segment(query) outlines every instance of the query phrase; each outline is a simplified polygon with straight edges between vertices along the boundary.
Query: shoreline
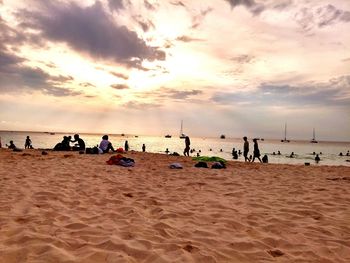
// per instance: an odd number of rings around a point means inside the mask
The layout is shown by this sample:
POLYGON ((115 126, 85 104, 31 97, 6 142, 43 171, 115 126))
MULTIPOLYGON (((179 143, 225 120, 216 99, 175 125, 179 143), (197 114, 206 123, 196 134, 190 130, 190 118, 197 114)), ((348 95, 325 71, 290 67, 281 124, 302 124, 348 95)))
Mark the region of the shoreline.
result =
POLYGON ((114 154, 88 155, 75 152, 54 152, 48 151, 48 155, 41 155, 41 150, 28 150, 17 152, 0 149, 0 253, 0 263, 25 262, 95 262, 260 262, 349 262, 350 258, 350 166, 310 166, 286 164, 266 164, 229 161, 226 169, 195 168, 193 158, 153 153, 131 152, 124 155, 135 160, 135 167, 122 167, 105 163, 114 154), (170 169, 169 165, 174 162, 183 164, 183 169, 170 169))

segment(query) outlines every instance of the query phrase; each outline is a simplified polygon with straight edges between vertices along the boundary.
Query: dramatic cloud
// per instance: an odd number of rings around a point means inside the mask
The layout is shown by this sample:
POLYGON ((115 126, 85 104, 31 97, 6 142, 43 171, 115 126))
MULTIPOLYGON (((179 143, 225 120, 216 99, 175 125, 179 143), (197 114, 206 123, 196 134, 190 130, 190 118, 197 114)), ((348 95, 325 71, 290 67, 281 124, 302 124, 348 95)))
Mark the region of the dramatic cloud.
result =
POLYGON ((231 58, 231 60, 237 63, 242 64, 246 64, 252 62, 252 61, 254 58, 255 57, 251 55, 247 55, 245 54, 243 55, 239 55, 231 58))
POLYGON ((124 0, 108 0, 108 2, 109 8, 113 11, 119 11, 120 9, 124 9, 125 7, 123 1, 124 0))
POLYGON ((172 5, 186 7, 186 5, 181 1, 178 1, 174 2, 170 2, 172 5))
POLYGON ((18 13, 19 17, 23 19, 26 25, 32 29, 40 31, 40 36, 51 41, 66 43, 72 48, 79 52, 86 53, 97 59, 110 60, 114 60, 115 62, 124 64, 131 67, 142 68, 141 64, 143 60, 147 60, 152 61, 165 59, 165 53, 157 48, 148 46, 135 32, 131 31, 125 26, 118 26, 110 16, 104 11, 101 3, 97 1, 94 5, 86 7, 81 7, 73 2, 67 4, 50 2, 41 2, 41 11, 39 12, 24 10, 18 13))
POLYGON ((143 103, 135 101, 130 101, 126 103, 123 106, 129 109, 138 110, 139 110, 143 111, 149 109, 161 107, 161 105, 156 103, 143 103))
POLYGON ((45 94, 56 96, 73 96, 82 94, 63 87, 61 85, 69 84, 73 79, 73 77, 60 75, 56 76, 53 76, 45 72, 41 68, 35 67, 30 67, 23 64, 27 59, 18 56, 11 51, 7 46, 23 44, 26 39, 23 35, 12 28, 6 25, 6 23, 0 18, 0 75, 0 89, 1 93, 27 92, 40 91, 45 94))
POLYGON ((299 86, 283 85, 263 84, 258 87, 257 90, 246 92, 228 92, 216 93, 212 98, 213 101, 220 104, 232 104, 239 103, 258 106, 267 106, 271 105, 282 106, 292 106, 305 107, 317 105, 322 106, 345 106, 350 105, 350 76, 344 76, 332 79, 325 83, 306 83, 299 86))
POLYGON ((301 26, 304 31, 309 31, 315 28, 320 28, 324 27, 340 22, 350 22, 350 12, 339 9, 334 6, 330 4, 328 5, 312 9, 308 8, 303 8, 298 12, 296 13, 294 17, 297 23, 301 26))
POLYGON ((152 10, 152 11, 156 10, 156 5, 150 3, 146 0, 144 0, 144 4, 145 6, 148 10, 152 10))
POLYGON ((177 41, 188 42, 199 41, 203 41, 203 39, 193 38, 188 36, 182 35, 184 36, 180 36, 176 38, 177 41))
POLYGON ((127 80, 129 77, 127 75, 120 73, 110 71, 110 75, 111 74, 119 78, 127 80))
POLYGON ((122 90, 129 89, 129 87, 127 85, 123 84, 114 84, 110 86, 113 87, 111 88, 118 90, 122 90))
POLYGON ((245 7, 251 12, 255 15, 259 15, 265 8, 265 6, 252 0, 224 0, 230 4, 232 8, 234 8, 238 6, 243 6, 245 7))
POLYGON ((192 17, 192 24, 193 25, 190 27, 194 29, 199 27, 203 22, 205 18, 209 13, 213 11, 213 8, 209 7, 206 9, 201 11, 199 14, 192 17))
POLYGON ((145 92, 138 93, 138 97, 143 98, 148 98, 165 99, 182 100, 186 100, 190 98, 191 97, 203 94, 203 90, 178 90, 163 87, 153 91, 145 92))

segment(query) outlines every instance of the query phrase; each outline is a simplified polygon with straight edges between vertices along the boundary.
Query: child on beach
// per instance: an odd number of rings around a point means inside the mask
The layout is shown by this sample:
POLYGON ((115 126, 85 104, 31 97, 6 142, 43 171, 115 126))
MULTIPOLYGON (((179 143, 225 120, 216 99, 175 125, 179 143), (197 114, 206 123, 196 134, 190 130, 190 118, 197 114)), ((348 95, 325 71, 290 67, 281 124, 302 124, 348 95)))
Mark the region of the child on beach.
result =
POLYGON ((9 149, 14 149, 18 148, 15 146, 13 141, 11 140, 9 143, 11 144, 9 145, 6 144, 6 145, 8 148, 9 149))
POLYGON ((27 136, 25 142, 25 149, 33 149, 32 142, 29 136, 27 136))

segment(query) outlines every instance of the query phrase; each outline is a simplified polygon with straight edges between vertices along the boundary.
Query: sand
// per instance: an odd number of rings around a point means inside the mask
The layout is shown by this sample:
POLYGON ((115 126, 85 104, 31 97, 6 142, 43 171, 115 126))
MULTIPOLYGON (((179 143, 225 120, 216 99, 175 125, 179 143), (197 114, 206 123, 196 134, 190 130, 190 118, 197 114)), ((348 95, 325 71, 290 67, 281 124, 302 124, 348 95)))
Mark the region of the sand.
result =
POLYGON ((126 155, 136 160, 136 166, 132 168, 105 165, 111 155, 80 155, 76 153, 58 153, 50 152, 44 156, 37 149, 17 153, 0 148, 0 263, 23 262, 82 262, 86 263, 107 262, 338 262, 350 262, 350 167, 284 165, 230 162, 226 170, 217 170, 192 167, 196 164, 191 158, 145 153, 130 153, 126 155), (171 162, 179 162, 185 167, 181 171, 167 168, 171 162))

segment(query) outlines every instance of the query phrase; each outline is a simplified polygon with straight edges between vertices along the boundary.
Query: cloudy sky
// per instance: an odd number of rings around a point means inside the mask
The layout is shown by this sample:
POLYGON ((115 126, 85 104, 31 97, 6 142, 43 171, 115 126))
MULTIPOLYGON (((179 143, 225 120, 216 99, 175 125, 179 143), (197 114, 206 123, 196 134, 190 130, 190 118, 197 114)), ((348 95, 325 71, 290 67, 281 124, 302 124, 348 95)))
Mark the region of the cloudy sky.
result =
POLYGON ((309 140, 315 127, 318 140, 350 140, 350 0, 344 0, 158 0, 55 0, 0 0, 0 130, 23 130, 147 134, 151 135, 178 134, 181 120, 184 120, 184 132, 192 136, 218 136, 225 133, 227 137, 254 136, 269 138, 281 138, 287 122, 289 138, 309 140))

